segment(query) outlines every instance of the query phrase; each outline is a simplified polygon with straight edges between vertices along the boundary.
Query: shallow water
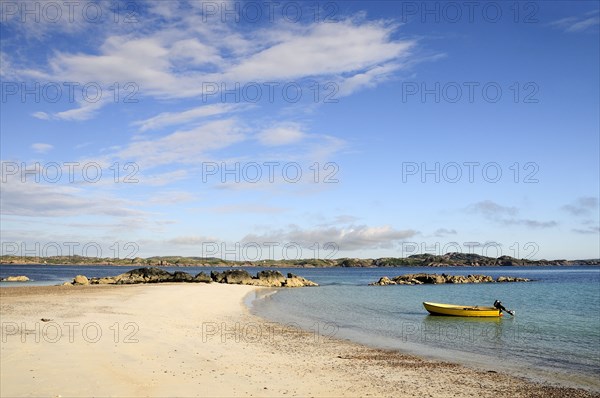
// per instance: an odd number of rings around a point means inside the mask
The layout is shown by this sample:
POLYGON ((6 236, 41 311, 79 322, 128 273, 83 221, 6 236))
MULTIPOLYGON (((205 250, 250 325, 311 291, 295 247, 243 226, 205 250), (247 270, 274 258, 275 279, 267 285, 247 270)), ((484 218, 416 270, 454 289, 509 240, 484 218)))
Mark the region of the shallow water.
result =
POLYGON ((278 293, 256 301, 253 306, 253 312, 269 319, 284 323, 294 323, 305 329, 331 334, 334 329, 336 336, 380 348, 396 349, 429 357, 460 362, 490 369, 507 371, 544 381, 583 386, 600 390, 600 330, 600 267, 571 267, 517 268, 483 267, 479 268, 393 269, 344 269, 326 270, 325 275, 319 275, 317 269, 302 274, 322 284, 319 289, 282 289, 278 293), (382 275, 394 276, 415 271, 459 274, 480 273, 493 276, 506 275, 526 277, 536 281, 529 283, 397 286, 364 286, 382 275), (423 301, 441 302, 471 305, 492 305, 495 299, 501 299, 507 308, 516 310, 516 317, 507 316, 497 319, 438 317, 428 315, 422 305, 423 301))

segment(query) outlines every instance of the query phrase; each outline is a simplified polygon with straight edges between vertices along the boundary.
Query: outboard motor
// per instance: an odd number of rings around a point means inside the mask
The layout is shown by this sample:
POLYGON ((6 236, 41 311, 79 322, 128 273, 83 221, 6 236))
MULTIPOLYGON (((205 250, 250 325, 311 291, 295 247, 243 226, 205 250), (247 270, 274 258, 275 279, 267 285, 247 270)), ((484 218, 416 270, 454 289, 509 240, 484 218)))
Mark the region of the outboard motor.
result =
POLYGON ((515 312, 510 310, 508 310, 503 306, 501 301, 497 300, 496 299, 493 305, 493 306, 501 311, 504 311, 513 316, 514 316, 515 312))

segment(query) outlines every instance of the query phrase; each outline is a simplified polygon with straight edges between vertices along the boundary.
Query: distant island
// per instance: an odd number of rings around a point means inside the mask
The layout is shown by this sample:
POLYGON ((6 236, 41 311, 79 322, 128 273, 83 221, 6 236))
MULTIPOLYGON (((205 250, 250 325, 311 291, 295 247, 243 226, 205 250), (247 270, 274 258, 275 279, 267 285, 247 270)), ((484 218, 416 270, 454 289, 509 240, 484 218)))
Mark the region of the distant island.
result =
POLYGON ((74 256, 30 257, 22 256, 0 256, 0 264, 31 264, 64 265, 154 266, 185 267, 293 267, 316 268, 349 267, 433 267, 488 266, 561 266, 584 265, 600 265, 600 259, 568 260, 563 259, 553 260, 542 260, 519 259, 508 256, 503 256, 496 258, 467 253, 452 252, 443 255, 421 254, 401 258, 391 257, 372 259, 350 258, 326 259, 265 260, 249 261, 236 261, 210 257, 155 256, 146 258, 137 257, 132 259, 105 258, 74 256))

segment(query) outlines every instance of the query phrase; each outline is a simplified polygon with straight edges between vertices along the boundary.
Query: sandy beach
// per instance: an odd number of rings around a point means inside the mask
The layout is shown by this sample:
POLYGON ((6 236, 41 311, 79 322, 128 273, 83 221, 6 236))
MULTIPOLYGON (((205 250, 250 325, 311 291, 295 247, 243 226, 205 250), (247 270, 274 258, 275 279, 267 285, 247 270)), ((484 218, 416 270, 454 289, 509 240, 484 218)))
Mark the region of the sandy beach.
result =
POLYGON ((190 397, 195 396, 248 397, 314 396, 464 397, 582 397, 600 396, 581 390, 543 386, 483 369, 475 370, 458 365, 427 360, 399 353, 372 349, 346 341, 289 328, 265 321, 250 314, 242 301, 260 287, 216 284, 162 284, 158 285, 6 288, 0 289, 0 312, 2 325, 0 393, 2 397, 25 396, 69 397, 114 396, 190 397))

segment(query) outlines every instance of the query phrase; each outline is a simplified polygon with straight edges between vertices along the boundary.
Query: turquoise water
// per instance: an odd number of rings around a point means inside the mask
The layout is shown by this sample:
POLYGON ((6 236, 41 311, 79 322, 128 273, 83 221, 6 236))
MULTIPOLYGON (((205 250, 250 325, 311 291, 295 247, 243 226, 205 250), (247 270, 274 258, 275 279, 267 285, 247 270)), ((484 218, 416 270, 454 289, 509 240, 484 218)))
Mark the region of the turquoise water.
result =
MULTIPOLYGON (((481 368, 505 371, 552 383, 581 386, 600 391, 600 297, 600 267, 462 267, 458 268, 379 268, 281 269, 282 273, 293 272, 320 283, 319 288, 263 290, 250 305, 253 313, 273 321, 292 324, 316 333, 348 339, 375 347, 399 350, 423 356, 463 363, 481 368), (366 286, 382 277, 414 272, 430 272, 466 275, 470 273, 527 277, 535 280, 529 283, 397 286, 366 286), (501 299, 507 308, 516 310, 516 317, 505 316, 501 319, 477 319, 428 316, 422 305, 423 301, 476 305, 491 305, 495 299, 501 299)), ((76 274, 84 274, 90 277, 116 275, 126 271, 130 267, 87 266, 1 265, 0 277, 11 275, 26 275, 33 280, 25 285, 37 284, 48 285, 70 281, 76 274)), ((170 271, 182 270, 192 274, 225 268, 166 268, 170 271)), ((23 286, 23 283, 1 283, 2 286, 23 286)), ((263 268, 246 268, 252 274, 263 268)))
POLYGON ((600 267, 579 267, 509 268, 487 267, 483 268, 438 268, 418 271, 459 274, 479 273, 496 276, 501 275, 523 276, 536 280, 529 283, 397 286, 365 286, 365 282, 374 281, 382 274, 392 276, 415 271, 415 269, 344 269, 328 270, 320 278, 316 271, 304 272, 305 276, 323 284, 319 289, 286 289, 253 302, 253 313, 283 323, 292 323, 303 328, 380 348, 395 349, 428 357, 459 362, 487 369, 505 371, 552 383, 581 386, 600 391, 600 267), (516 310, 516 317, 506 316, 500 319, 478 319, 429 316, 422 306, 423 301, 491 306, 495 299, 501 299, 507 308, 516 310))

